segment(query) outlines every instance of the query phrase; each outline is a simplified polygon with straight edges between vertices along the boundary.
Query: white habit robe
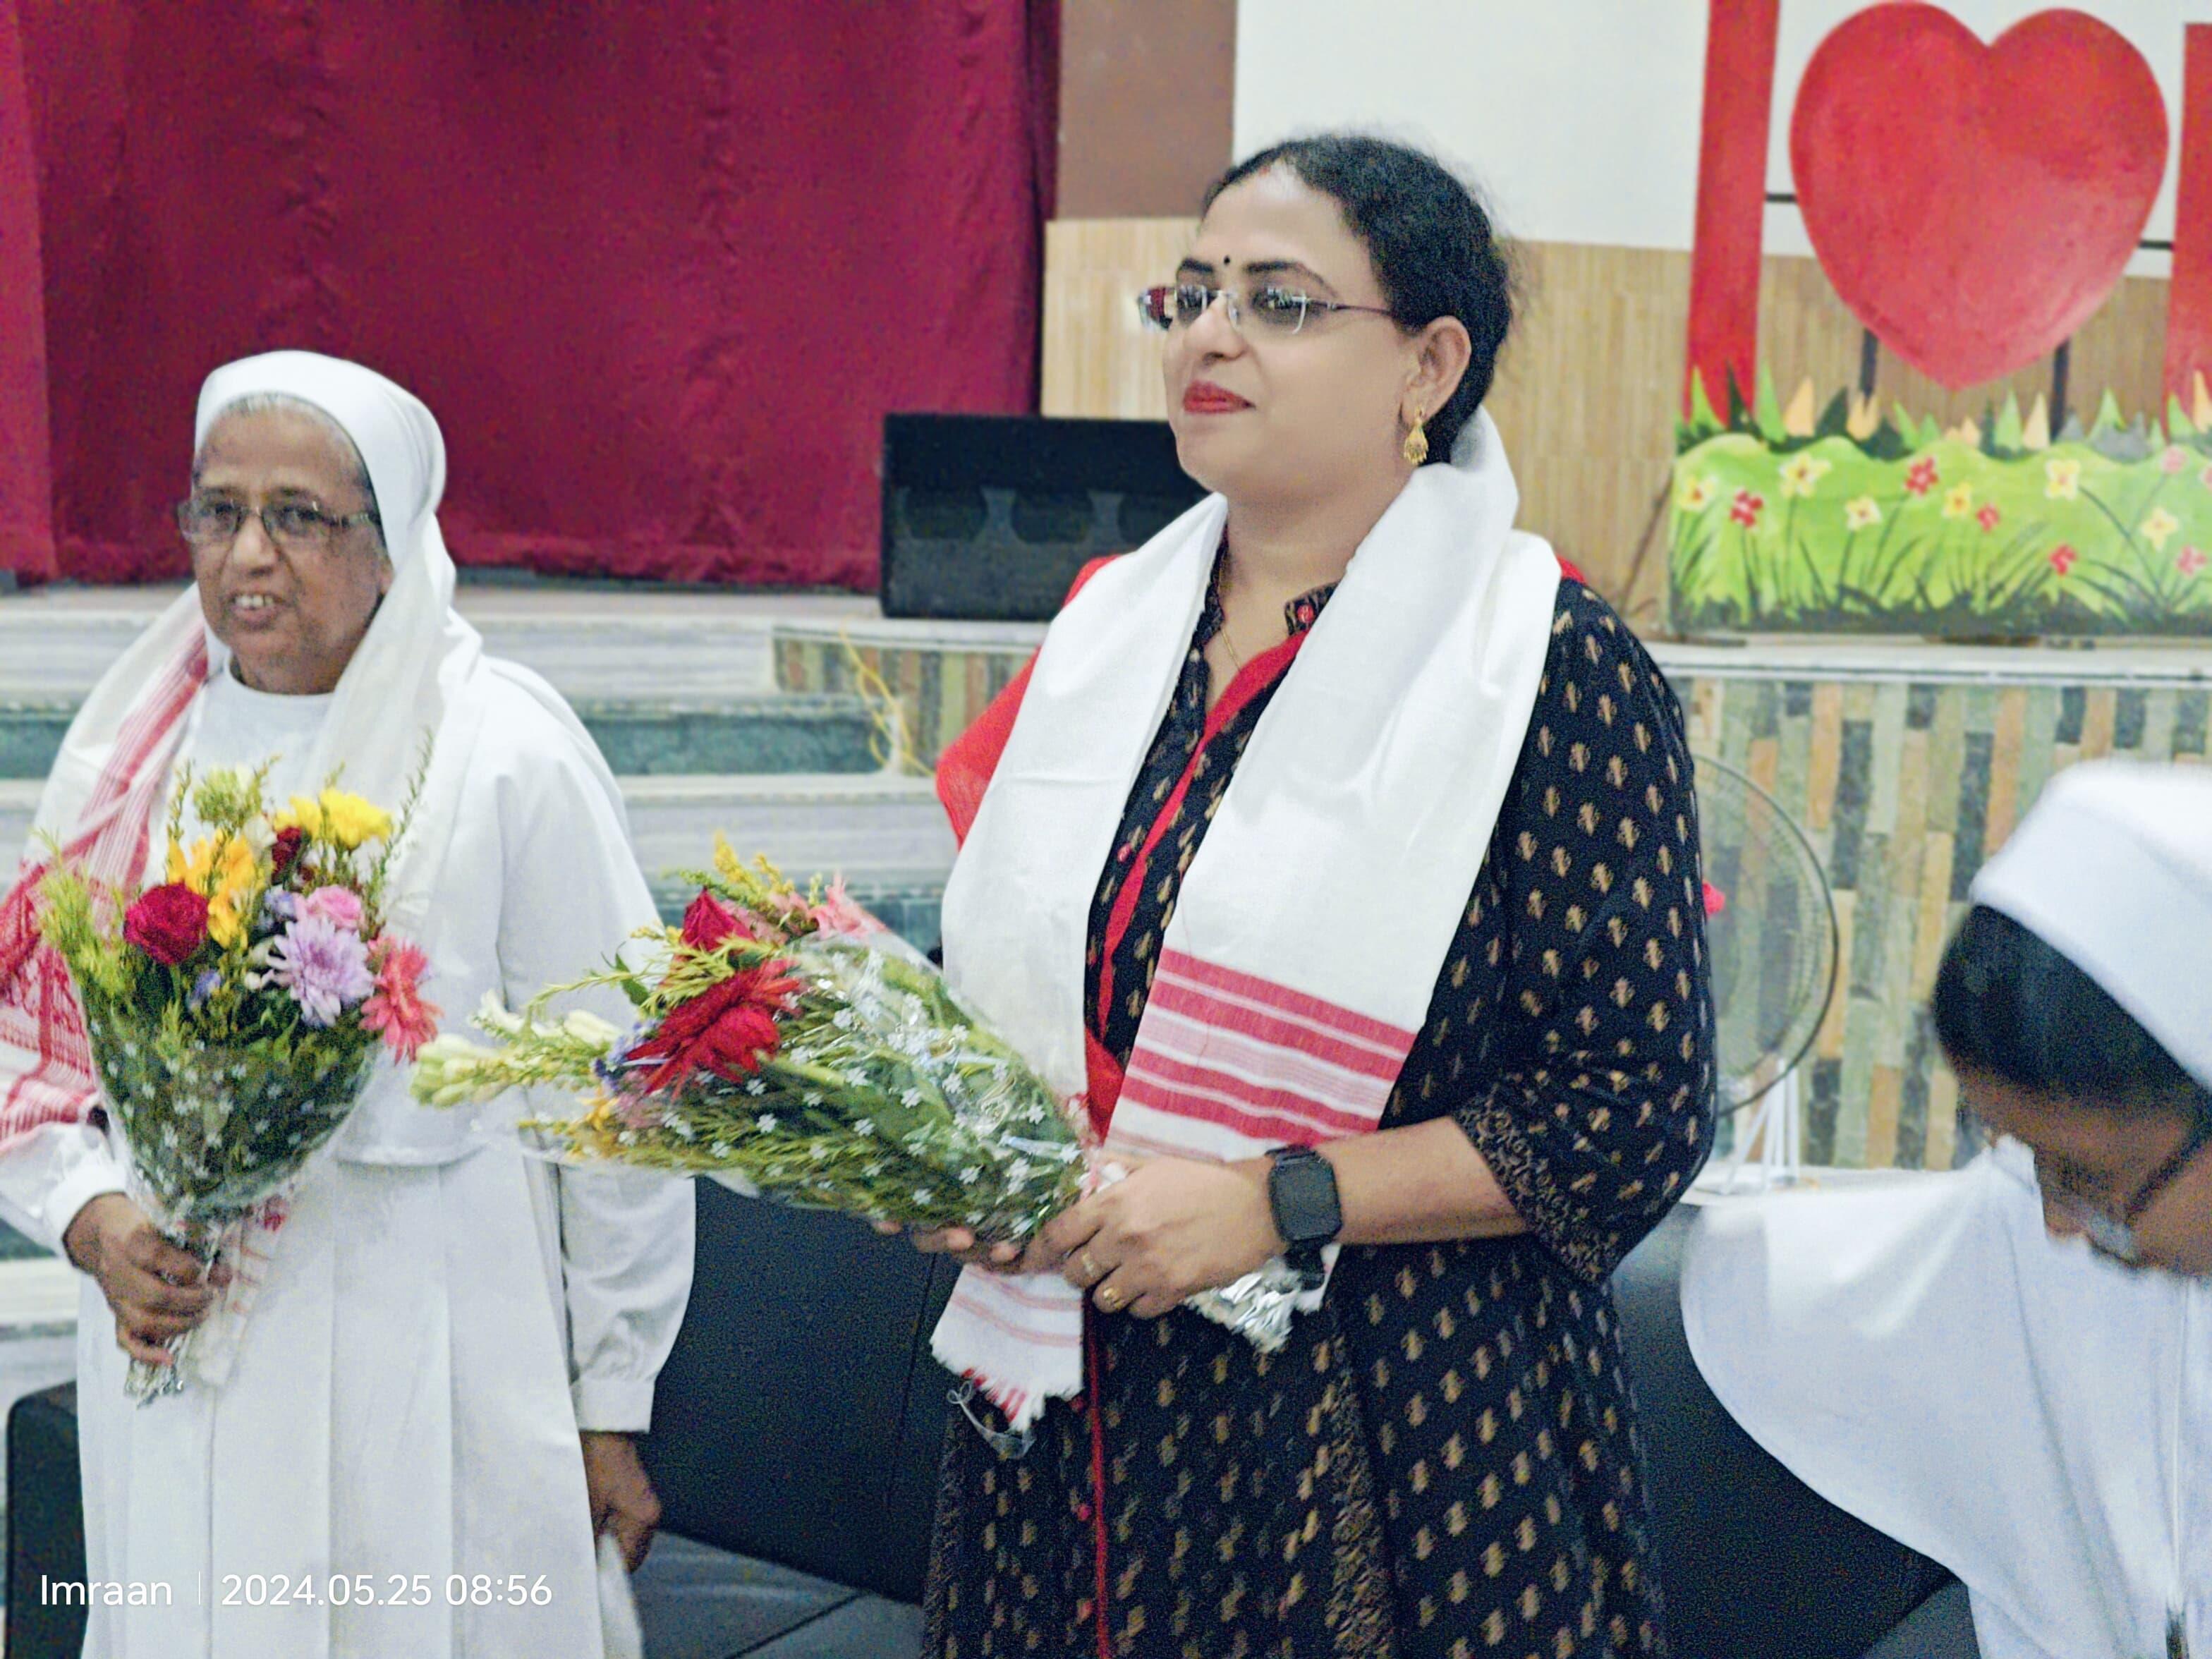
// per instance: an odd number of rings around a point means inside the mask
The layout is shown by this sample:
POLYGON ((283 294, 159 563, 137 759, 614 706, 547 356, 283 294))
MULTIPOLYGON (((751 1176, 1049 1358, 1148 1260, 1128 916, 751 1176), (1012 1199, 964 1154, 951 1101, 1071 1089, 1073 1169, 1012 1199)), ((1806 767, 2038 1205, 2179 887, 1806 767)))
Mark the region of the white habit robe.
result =
MULTIPOLYGON (((526 1158, 489 1122, 428 1123, 405 1095, 404 1071, 381 1059, 356 1115, 306 1171, 224 1381, 140 1407, 127 1401, 112 1312, 89 1277, 81 1303, 79 1400, 88 1577, 100 1583, 167 1587, 168 1606, 94 1607, 86 1655, 106 1659, 600 1659, 602 1624, 578 1431, 647 1429, 654 1382, 685 1310, 692 1267, 693 1188, 648 1172, 565 1170, 526 1158), (339 1577, 357 1604, 332 1605, 339 1577)), ((460 793, 422 944, 446 1030, 459 1030, 487 990, 518 1004, 543 987, 593 969, 629 931, 657 920, 619 811, 571 732, 509 672, 482 672, 458 696, 483 699, 481 735, 460 793)), ((0 1208, 50 1248, 87 1198, 124 1187, 119 1151, 88 1127, 58 1123, 27 1135, 0 1159, 0 1208)), ((330 699, 260 695, 220 672, 198 696, 183 752, 198 768, 307 754, 330 699)), ((289 758, 273 781, 275 799, 315 783, 289 758)), ((619 996, 597 1012, 626 1019, 619 996)))
POLYGON ((2031 1168, 2019 1148, 2002 1144, 1963 1170, 1888 1189, 1723 1203, 1704 1212, 1686 1258, 1682 1301, 1692 1352, 1715 1394, 1752 1437, 1822 1496, 1946 1566, 1966 1584, 1984 1659, 2165 1659, 2169 1608, 2183 1610, 2191 1654, 2212 1656, 2212 1283, 2124 1269, 2047 1235, 2031 1168))

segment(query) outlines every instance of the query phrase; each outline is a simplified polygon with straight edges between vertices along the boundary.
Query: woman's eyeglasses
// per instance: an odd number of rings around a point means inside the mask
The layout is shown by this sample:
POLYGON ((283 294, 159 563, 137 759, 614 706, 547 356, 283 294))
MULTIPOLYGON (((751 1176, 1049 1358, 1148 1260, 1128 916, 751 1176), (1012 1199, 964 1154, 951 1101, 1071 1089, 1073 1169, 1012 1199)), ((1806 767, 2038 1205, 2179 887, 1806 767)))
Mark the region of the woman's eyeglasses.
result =
POLYGON ((1300 290, 1264 284, 1241 296, 1235 289, 1192 283, 1151 287, 1136 295, 1139 314, 1148 325, 1164 331, 1178 325, 1193 325, 1218 300, 1224 303, 1229 323, 1241 334, 1245 334, 1248 318, 1257 332, 1269 336, 1291 336, 1300 332, 1311 313, 1352 313, 1389 317, 1394 314, 1385 308, 1350 304, 1316 298, 1300 290))
POLYGON ((178 504, 174 514, 179 533, 192 547, 204 549, 227 547, 235 540, 249 514, 258 518, 270 543, 291 550, 318 551, 329 547, 343 530, 380 521, 374 509, 344 515, 331 514, 312 501, 281 501, 265 502, 256 510, 228 497, 197 495, 178 504))

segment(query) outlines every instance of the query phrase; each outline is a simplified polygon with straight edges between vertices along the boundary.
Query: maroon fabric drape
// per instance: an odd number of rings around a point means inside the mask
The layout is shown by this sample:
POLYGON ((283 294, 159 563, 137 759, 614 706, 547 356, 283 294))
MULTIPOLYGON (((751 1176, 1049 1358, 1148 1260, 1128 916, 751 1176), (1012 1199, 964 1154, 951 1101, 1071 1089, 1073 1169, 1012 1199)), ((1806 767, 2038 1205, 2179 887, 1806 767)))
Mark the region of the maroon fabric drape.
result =
MULTIPOLYGON (((40 234, 53 538, 62 574, 104 581, 176 575, 184 567, 165 510, 184 490, 195 388, 216 363, 256 350, 293 345, 358 358, 419 392, 442 421, 452 454, 447 533, 461 562, 696 581, 871 586, 876 580, 880 419, 889 410, 1013 410, 1032 406, 1043 192, 1049 189, 1054 0, 953 0, 919 6, 670 0, 643 7, 410 0, 370 7, 270 0, 147 8, 115 0, 0 0, 0 328, 21 312, 19 236, 40 234), (16 12, 37 178, 35 225, 9 177, 9 8, 16 12)), ((0 535, 36 545, 14 529, 37 473, 10 471, 31 387, 11 331, 0 345, 0 535)))
POLYGON ((0 571, 33 580, 49 579, 55 571, 38 192, 16 0, 0 0, 0 571))

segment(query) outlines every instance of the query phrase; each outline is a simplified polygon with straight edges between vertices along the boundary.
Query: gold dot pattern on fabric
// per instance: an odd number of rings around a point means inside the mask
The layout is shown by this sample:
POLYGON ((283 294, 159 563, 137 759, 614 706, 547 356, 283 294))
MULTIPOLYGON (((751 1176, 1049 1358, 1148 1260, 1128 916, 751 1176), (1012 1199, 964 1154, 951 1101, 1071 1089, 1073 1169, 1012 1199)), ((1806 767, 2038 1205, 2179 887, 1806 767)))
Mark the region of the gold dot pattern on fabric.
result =
MULTIPOLYGON (((1344 1250, 1322 1310, 1300 1319, 1291 1349, 1271 1363, 1238 1337, 1182 1310, 1154 1322, 1093 1315, 1102 1364, 1083 1408, 1053 1403, 1026 1457, 1006 1461, 957 1417, 950 1429, 928 1601, 932 1659, 1096 1653, 1097 1526, 1091 1484, 1092 1409, 1104 1432, 1109 1645, 1121 1659, 1568 1659, 1664 1654, 1663 1608, 1652 1565, 1637 1421, 1606 1279, 1694 1176, 1711 1135, 1711 1015, 1702 963, 1702 884, 1680 709, 1643 649, 1595 594, 1565 585, 1522 762, 1383 1127, 1451 1115, 1486 1160, 1530 1230, 1519 1238, 1344 1250)), ((1200 750, 1215 606, 1208 606, 1101 880, 1092 916, 1087 1006, 1098 1009, 1105 922, 1176 785, 1191 775, 1174 820, 1159 836, 1112 972, 1113 1001, 1097 1034, 1127 1060, 1178 889, 1271 693, 1264 690, 1200 750)), ((1285 616, 1294 632, 1321 614, 1324 589, 1285 616)))

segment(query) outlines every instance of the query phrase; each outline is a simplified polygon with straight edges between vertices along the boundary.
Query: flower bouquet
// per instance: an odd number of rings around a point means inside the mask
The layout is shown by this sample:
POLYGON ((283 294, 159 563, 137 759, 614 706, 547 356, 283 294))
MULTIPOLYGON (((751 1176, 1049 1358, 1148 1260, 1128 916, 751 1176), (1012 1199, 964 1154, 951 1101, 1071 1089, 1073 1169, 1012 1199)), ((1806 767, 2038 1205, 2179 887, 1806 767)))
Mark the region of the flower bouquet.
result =
MULTIPOLYGON (((383 928, 386 884, 422 783, 420 770, 396 826, 391 814, 332 784, 272 815, 264 803, 267 764, 181 777, 171 807, 163 883, 138 891, 118 890, 56 860, 41 885, 41 931, 66 962, 79 997, 95 1068, 127 1147, 132 1195, 170 1241, 210 1265, 248 1224, 278 1225, 285 1193, 307 1158, 330 1140, 358 1101, 380 1042, 396 1058, 410 1060, 434 1034, 438 1010, 421 998, 423 953, 383 928), (205 833, 187 840, 186 805, 205 833)), ((204 1326, 172 1344, 177 1364, 165 1370, 133 1363, 128 1391, 142 1401, 182 1389, 185 1357, 204 1326)))
POLYGON ((963 1011, 933 968, 853 903, 838 884, 800 891, 763 860, 745 866, 721 841, 680 927, 641 933, 649 947, 581 981, 550 988, 520 1013, 488 1000, 474 1021, 496 1048, 445 1036, 423 1050, 412 1084, 418 1099, 455 1107, 519 1087, 544 1086, 580 1098, 579 1117, 525 1119, 519 1127, 534 1149, 555 1158, 617 1162, 712 1177, 750 1195, 927 1228, 966 1227, 988 1241, 1021 1242, 1081 1194, 1086 1161, 1073 1116, 1011 1048, 963 1011), (621 988, 639 1012, 627 1032, 585 1012, 553 1018, 545 1006, 557 994, 602 985, 621 988))

